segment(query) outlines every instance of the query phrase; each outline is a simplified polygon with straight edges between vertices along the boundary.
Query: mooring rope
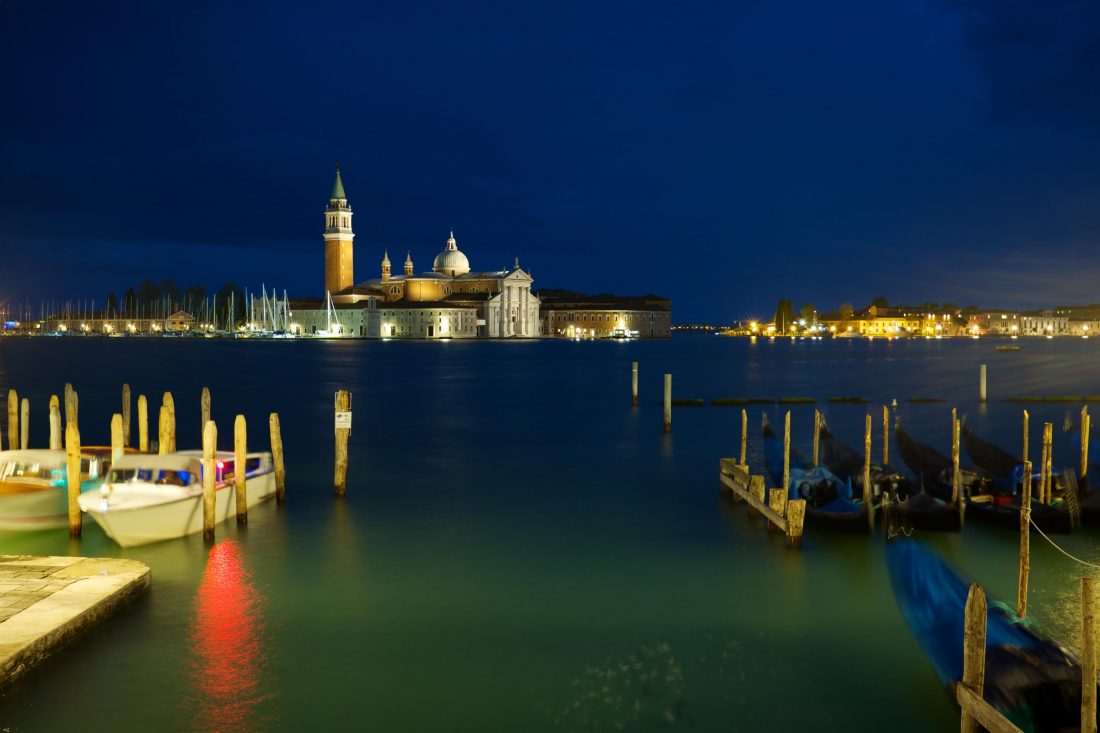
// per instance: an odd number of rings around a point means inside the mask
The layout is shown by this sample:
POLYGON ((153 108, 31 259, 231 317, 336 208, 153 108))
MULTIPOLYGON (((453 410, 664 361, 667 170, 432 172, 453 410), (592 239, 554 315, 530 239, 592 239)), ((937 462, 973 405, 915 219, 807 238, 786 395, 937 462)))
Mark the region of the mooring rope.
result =
POLYGON ((1029 515, 1029 521, 1032 527, 1052 546, 1068 558, 1083 565, 1094 568, 1100 569, 1100 565, 1083 560, 1071 554, 1062 548, 1044 533, 1029 515))

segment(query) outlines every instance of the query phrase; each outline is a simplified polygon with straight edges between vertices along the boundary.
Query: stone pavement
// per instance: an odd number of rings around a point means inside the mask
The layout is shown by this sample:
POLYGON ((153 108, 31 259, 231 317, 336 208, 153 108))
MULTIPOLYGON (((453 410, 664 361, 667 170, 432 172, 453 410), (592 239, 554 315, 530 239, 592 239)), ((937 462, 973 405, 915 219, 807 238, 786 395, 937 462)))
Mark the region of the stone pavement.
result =
POLYGON ((4 684, 44 659, 57 648, 97 621, 114 611, 133 596, 150 586, 150 569, 144 564, 133 560, 72 557, 43 557, 0 555, 0 685, 4 684))

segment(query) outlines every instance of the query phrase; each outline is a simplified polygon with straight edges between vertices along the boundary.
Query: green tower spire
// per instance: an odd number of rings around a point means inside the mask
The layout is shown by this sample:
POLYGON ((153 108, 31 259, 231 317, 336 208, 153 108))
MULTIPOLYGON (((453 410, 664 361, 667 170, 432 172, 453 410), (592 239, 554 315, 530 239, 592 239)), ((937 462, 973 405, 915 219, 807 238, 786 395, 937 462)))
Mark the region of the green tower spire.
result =
POLYGON ((346 200, 346 196, 343 185, 340 172, 339 162, 337 162, 336 174, 331 193, 330 199, 335 200, 346 200))

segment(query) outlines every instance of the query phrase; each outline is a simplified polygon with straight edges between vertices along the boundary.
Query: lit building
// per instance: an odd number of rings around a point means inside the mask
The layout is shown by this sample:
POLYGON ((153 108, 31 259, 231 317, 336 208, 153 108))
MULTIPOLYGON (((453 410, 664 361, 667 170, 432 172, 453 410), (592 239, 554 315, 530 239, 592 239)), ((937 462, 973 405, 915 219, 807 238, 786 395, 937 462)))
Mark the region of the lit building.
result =
POLYGON ((671 334, 671 302, 667 299, 652 295, 641 296, 587 295, 561 290, 540 290, 537 294, 541 303, 542 334, 549 336, 561 336, 571 338, 600 338, 636 332, 639 337, 650 338, 668 338, 671 334))

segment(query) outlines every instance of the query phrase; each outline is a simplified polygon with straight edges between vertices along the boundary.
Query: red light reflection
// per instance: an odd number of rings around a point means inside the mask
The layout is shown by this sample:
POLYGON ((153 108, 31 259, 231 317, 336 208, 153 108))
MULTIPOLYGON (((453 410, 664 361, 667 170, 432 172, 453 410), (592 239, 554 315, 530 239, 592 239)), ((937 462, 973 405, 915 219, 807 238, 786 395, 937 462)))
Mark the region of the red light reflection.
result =
POLYGON ((191 680, 196 712, 192 728, 203 731, 236 731, 242 733, 263 730, 265 726, 256 713, 256 707, 266 696, 261 687, 265 657, 261 635, 263 624, 258 595, 242 562, 240 548, 234 540, 226 539, 211 549, 202 581, 199 587, 191 633, 193 660, 191 680))

